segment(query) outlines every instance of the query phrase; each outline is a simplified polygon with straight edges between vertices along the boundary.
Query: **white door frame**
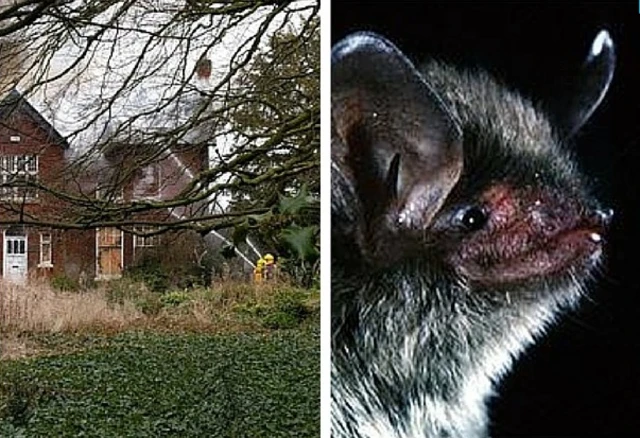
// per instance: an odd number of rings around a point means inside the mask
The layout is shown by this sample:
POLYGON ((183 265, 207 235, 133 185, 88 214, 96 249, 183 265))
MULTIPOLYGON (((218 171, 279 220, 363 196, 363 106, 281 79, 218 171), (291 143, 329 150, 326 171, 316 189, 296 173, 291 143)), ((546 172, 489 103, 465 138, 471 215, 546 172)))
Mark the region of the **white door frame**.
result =
MULTIPOLYGON (((3 243, 2 248, 3 254, 2 275, 4 279, 16 283, 25 283, 27 279, 29 266, 28 265, 28 233, 24 230, 22 230, 22 234, 12 234, 7 235, 7 231, 11 231, 6 229, 3 232, 3 243), (12 255, 11 258, 20 258, 24 266, 21 277, 16 277, 10 275, 12 268, 10 265, 16 266, 14 261, 10 263, 8 251, 8 241, 24 241, 24 252, 17 255, 12 255)), ((20 250, 22 245, 17 245, 20 250)))

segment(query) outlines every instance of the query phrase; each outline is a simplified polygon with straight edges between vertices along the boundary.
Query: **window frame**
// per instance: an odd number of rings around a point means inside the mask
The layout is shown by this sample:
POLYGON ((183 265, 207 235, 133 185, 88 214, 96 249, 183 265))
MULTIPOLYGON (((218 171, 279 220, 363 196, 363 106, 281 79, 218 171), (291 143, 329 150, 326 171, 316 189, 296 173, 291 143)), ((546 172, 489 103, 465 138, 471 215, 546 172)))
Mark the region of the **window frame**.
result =
MULTIPOLYGON (((156 234, 149 236, 141 236, 137 234, 133 234, 133 242, 134 250, 137 248, 151 248, 160 246, 161 243, 160 234, 156 234)), ((147 233, 156 232, 160 229, 156 226, 150 225, 137 225, 133 227, 135 233, 147 233)))
POLYGON ((53 234, 49 231, 44 232, 40 232, 39 255, 39 262, 38 267, 50 268, 53 267, 53 234), (48 255, 48 260, 45 260, 45 251, 48 255), (44 251, 45 245, 48 245, 48 250, 44 251), (48 242, 45 241, 45 236, 48 236, 48 242))
POLYGON ((8 154, 0 156, 0 201, 9 202, 33 202, 38 200, 38 190, 32 187, 16 185, 10 185, 21 180, 27 182, 31 181, 37 183, 39 179, 39 175, 40 167, 38 154, 8 154))

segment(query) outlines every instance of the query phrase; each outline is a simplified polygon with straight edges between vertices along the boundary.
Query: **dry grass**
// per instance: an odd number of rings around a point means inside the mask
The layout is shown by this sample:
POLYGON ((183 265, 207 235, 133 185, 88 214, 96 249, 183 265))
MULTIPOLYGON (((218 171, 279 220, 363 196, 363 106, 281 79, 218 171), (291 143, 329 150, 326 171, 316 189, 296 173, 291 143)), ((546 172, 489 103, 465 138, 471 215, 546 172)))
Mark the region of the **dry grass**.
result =
POLYGON ((104 288, 81 293, 61 292, 54 291, 46 282, 33 281, 27 287, 0 281, 0 359, 15 359, 54 352, 39 340, 38 335, 46 334, 91 332, 96 333, 116 333, 144 323, 147 318, 130 300, 120 303, 110 303, 104 288))
POLYGON ((137 322, 145 317, 129 300, 122 303, 110 303, 107 299, 105 289, 98 289, 82 293, 60 292, 54 291, 46 282, 34 282, 25 286, 2 282, 0 286, 0 329, 4 332, 46 332, 50 333, 67 332, 76 332, 94 329, 117 330, 137 322))
MULTIPOLYGON (((130 330, 148 330, 166 332, 190 332, 231 333, 266 330, 256 315, 256 309, 267 308, 272 305, 277 294, 290 286, 281 284, 255 285, 237 282, 218 284, 214 288, 189 291, 179 291, 163 295, 151 292, 141 284, 123 280, 106 284, 95 289, 79 292, 62 292, 52 289, 48 283, 35 280, 24 286, 0 281, 0 360, 46 354, 51 348, 37 340, 53 334, 108 336, 130 330)), ((318 305, 317 298, 310 300, 309 306, 315 309, 318 305)))

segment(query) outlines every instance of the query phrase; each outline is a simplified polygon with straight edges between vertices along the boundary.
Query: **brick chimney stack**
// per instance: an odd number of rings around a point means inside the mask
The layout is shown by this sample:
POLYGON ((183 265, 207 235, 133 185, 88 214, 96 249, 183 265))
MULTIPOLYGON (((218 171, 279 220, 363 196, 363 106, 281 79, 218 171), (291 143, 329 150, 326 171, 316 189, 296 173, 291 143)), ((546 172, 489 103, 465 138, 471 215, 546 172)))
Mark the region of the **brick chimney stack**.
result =
POLYGON ((204 80, 208 80, 210 78, 212 65, 211 61, 204 55, 197 61, 195 69, 198 79, 204 80))

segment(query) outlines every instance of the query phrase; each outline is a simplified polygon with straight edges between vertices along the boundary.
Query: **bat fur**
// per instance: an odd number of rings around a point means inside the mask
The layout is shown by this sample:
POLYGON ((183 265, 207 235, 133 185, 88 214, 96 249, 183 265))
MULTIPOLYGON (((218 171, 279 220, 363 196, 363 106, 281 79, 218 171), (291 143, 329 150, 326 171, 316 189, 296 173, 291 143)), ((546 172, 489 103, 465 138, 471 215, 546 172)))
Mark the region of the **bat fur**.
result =
POLYGON ((576 306, 601 258, 603 228, 610 216, 593 200, 566 144, 599 104, 612 78, 614 54, 610 36, 604 31, 597 36, 583 72, 591 76, 562 109, 566 112, 553 119, 530 101, 496 81, 488 73, 463 71, 438 62, 428 62, 419 72, 387 39, 371 33, 353 34, 335 46, 332 57, 332 436, 361 438, 486 437, 488 433, 487 399, 492 396, 495 383, 511 368, 515 359, 565 310, 576 306), (472 206, 480 206, 480 216, 467 215, 472 206), (459 223, 466 216, 467 230, 459 223))

